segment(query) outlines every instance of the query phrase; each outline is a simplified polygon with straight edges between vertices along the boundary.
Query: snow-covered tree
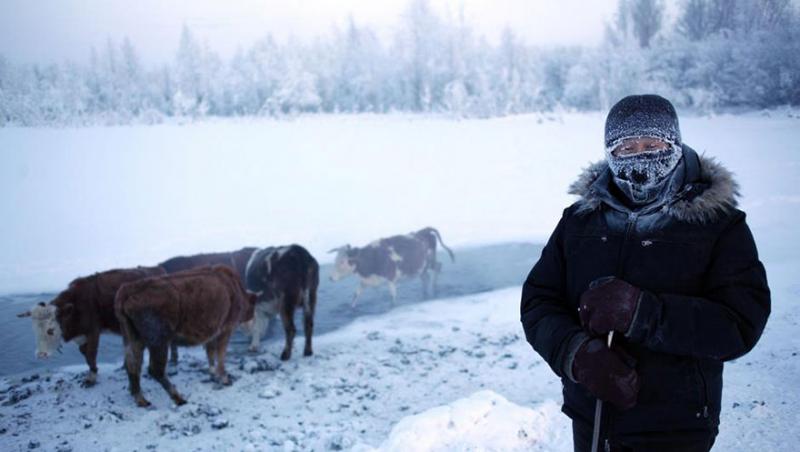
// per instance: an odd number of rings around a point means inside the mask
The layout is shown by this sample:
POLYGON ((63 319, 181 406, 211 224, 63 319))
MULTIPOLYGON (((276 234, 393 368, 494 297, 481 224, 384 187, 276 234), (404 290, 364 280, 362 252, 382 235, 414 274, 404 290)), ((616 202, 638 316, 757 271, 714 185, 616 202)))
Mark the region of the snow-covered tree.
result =
POLYGON ((275 115, 321 112, 444 112, 456 117, 483 117, 562 108, 603 109, 627 93, 650 91, 664 94, 679 106, 707 110, 727 108, 761 108, 800 104, 800 22, 797 3, 790 0, 684 0, 678 5, 675 26, 665 29, 663 0, 619 0, 615 19, 607 25, 606 39, 598 46, 540 48, 529 45, 508 27, 496 44, 475 33, 465 19, 463 7, 454 15, 437 13, 428 0, 409 0, 394 33, 384 43, 372 29, 350 18, 329 33, 308 41, 293 39, 281 43, 268 35, 223 60, 184 26, 173 61, 164 65, 147 67, 128 38, 118 42, 109 39, 99 51, 92 49, 87 64, 19 64, 0 58, 0 124, 116 124, 134 121, 159 122, 170 116, 195 118, 204 116, 275 115))
POLYGON ((707 0, 685 0, 677 22, 677 31, 693 41, 698 41, 707 37, 711 32, 710 28, 709 7, 707 0))
POLYGON ((632 0, 630 16, 632 20, 632 24, 633 32, 638 41, 639 46, 643 48, 648 48, 653 38, 660 30, 662 25, 664 13, 664 3, 660 0, 632 0))

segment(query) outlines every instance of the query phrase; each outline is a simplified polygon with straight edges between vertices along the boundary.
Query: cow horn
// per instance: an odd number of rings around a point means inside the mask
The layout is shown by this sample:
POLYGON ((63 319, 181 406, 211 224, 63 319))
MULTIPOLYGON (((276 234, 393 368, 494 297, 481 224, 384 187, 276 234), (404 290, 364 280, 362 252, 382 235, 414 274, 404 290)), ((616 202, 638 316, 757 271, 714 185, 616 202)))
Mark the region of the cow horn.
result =
POLYGON ((339 246, 341 247, 332 248, 332 249, 327 252, 329 253, 334 253, 338 252, 346 247, 344 246, 339 246))
POLYGON ((17 314, 18 319, 19 318, 29 317, 32 315, 31 312, 32 311, 27 311, 17 314))

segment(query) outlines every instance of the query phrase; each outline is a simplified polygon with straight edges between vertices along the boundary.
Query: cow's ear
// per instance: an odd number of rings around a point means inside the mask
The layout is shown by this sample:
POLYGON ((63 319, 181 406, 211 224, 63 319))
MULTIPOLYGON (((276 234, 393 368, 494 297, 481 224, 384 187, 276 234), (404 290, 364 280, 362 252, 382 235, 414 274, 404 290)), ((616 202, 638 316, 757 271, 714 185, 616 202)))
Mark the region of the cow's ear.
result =
POLYGON ((29 317, 32 315, 31 311, 25 311, 27 312, 18 313, 17 316, 18 318, 22 318, 29 317))

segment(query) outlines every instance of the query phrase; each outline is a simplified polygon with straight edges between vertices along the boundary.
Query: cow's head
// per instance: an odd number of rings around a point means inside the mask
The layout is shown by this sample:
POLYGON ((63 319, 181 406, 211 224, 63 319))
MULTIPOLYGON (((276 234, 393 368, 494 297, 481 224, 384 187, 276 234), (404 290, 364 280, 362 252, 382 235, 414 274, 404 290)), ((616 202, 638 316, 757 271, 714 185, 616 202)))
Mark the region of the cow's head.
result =
POLYGON ((254 317, 256 303, 259 297, 258 293, 251 292, 249 291, 245 291, 246 297, 246 305, 245 310, 242 316, 240 322, 250 324, 254 317))
POLYGON ((58 308, 52 304, 46 304, 41 302, 29 311, 18 314, 18 317, 30 317, 32 320, 33 329, 36 340, 36 354, 37 358, 43 359, 47 358, 60 351, 62 342, 62 331, 57 318, 57 312, 58 308))
POLYGON ((330 250, 329 253, 337 253, 336 256, 333 270, 330 276, 330 281, 337 281, 346 277, 354 273, 356 267, 355 260, 357 253, 357 249, 352 248, 349 244, 330 250))
POLYGON ((60 294, 52 303, 57 308, 55 314, 57 322, 61 329, 61 335, 64 342, 74 341, 80 345, 85 341, 86 327, 82 324, 83 317, 78 311, 75 304, 75 298, 72 291, 68 290, 60 294))

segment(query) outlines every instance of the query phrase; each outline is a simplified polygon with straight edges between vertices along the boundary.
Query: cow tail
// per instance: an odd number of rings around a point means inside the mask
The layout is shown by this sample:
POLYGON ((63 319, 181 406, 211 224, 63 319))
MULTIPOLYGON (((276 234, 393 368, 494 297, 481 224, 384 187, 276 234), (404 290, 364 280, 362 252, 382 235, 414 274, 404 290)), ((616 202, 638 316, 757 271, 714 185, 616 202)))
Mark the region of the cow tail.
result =
POLYGON ((455 262, 455 259, 454 254, 451 249, 444 244, 440 234, 438 230, 434 228, 431 227, 430 230, 436 237, 437 238, 439 243, 442 247, 445 251, 446 250, 450 257, 452 262, 455 262))
POLYGON ((126 292, 124 284, 117 293, 115 299, 115 313, 120 325, 120 329, 123 339, 126 344, 132 340, 140 340, 137 330, 133 323, 124 311, 123 302, 126 297, 127 290, 126 292))

